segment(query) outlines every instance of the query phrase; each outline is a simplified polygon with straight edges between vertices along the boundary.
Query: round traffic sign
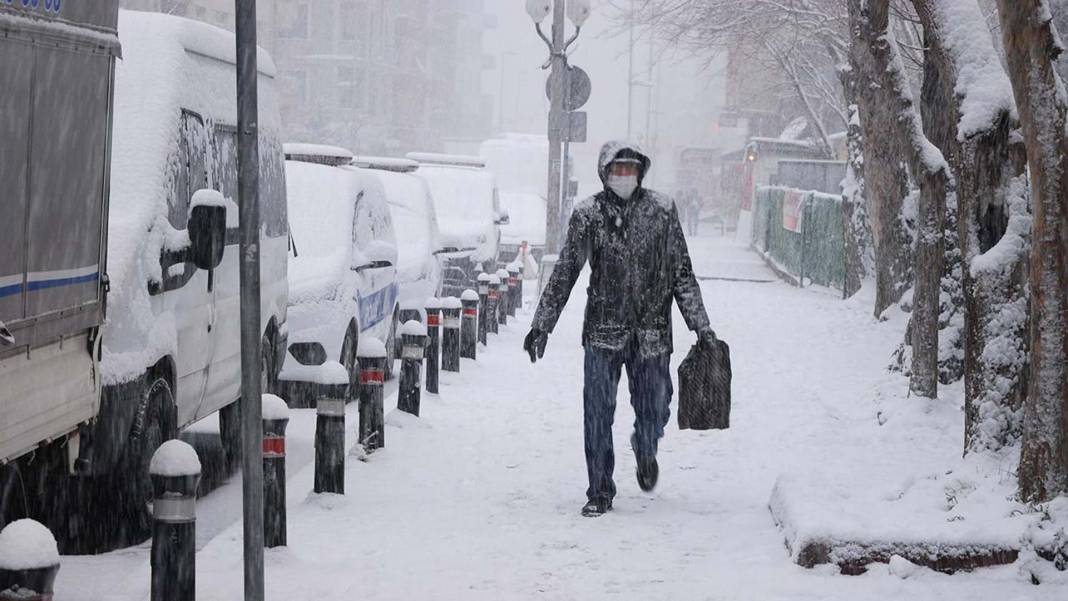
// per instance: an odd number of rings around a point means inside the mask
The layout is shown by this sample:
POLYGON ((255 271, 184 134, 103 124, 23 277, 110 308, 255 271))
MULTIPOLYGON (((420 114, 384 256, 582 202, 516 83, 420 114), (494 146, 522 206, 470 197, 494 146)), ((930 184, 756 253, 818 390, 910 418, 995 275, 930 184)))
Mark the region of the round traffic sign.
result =
MULTIPOLYGON (((592 89, 592 83, 588 74, 582 68, 575 66, 569 66, 567 73, 567 81, 564 88, 568 91, 564 99, 564 111, 573 111, 582 108, 588 101, 591 95, 592 89)), ((551 101, 551 78, 546 80, 546 95, 551 101)))

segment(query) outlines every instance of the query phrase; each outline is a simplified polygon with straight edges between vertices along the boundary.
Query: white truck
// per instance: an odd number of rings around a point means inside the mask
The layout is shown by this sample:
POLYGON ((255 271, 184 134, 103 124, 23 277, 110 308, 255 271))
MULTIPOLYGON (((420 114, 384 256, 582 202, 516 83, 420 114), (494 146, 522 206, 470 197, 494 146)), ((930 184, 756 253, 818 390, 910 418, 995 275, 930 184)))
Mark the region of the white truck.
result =
POLYGON ((105 316, 109 180, 114 69, 120 46, 116 31, 119 0, 101 0, 93 2, 0 2, 0 529, 8 521, 28 516, 48 523, 49 503, 78 458, 82 432, 97 415, 100 401, 100 328, 105 316))

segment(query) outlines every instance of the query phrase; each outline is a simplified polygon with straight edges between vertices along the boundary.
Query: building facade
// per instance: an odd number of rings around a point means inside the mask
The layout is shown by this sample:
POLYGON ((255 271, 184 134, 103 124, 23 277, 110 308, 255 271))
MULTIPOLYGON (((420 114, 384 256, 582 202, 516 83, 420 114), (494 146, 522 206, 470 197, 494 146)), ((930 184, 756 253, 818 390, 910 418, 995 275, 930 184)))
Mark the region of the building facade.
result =
MULTIPOLYGON (((483 11, 483 0, 261 0, 257 3, 260 44, 270 52, 278 68, 280 105, 286 140, 332 144, 348 147, 355 153, 399 155, 412 150, 443 150, 453 140, 481 140, 489 135, 493 102, 483 97, 481 81, 486 61, 483 48, 483 30, 489 23, 483 11)), ((233 30, 233 0, 122 0, 126 8, 158 11, 198 19, 233 30)))

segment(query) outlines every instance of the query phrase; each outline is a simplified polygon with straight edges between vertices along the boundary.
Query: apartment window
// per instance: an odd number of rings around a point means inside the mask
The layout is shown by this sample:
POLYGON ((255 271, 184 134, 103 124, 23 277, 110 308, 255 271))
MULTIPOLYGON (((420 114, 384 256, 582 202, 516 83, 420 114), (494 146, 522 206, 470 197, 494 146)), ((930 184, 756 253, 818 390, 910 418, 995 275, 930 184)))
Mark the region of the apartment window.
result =
POLYGON ((278 25, 277 29, 279 38, 294 39, 307 39, 309 30, 309 10, 307 4, 280 4, 278 7, 278 25))

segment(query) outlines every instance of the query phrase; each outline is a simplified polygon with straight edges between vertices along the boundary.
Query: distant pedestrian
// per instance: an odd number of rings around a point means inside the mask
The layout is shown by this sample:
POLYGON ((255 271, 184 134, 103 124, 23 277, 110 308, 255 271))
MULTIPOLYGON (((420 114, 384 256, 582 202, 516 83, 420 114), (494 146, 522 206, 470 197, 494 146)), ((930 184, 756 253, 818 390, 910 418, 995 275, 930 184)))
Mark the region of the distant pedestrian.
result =
POLYGON ((716 342, 692 268, 677 208, 670 197, 640 186, 652 162, 637 146, 611 141, 600 150, 599 173, 605 190, 575 205, 560 257, 543 293, 531 329, 523 344, 533 362, 543 356, 548 335, 554 328, 575 283, 587 260, 591 270, 582 340, 585 349, 584 392, 585 452, 589 483, 583 516, 599 516, 611 509, 616 490, 613 479, 614 457, 612 430, 621 368, 626 367, 636 419, 630 442, 637 461, 637 479, 642 491, 652 491, 658 480, 657 448, 670 414, 669 405, 673 390, 669 365, 672 349, 671 302, 676 301, 689 329, 697 332, 700 343, 710 345, 716 342))
POLYGON ((700 220, 700 215, 703 204, 700 194, 696 189, 692 189, 688 196, 688 201, 686 207, 687 212, 686 217, 688 228, 688 234, 695 237, 698 233, 700 220))

